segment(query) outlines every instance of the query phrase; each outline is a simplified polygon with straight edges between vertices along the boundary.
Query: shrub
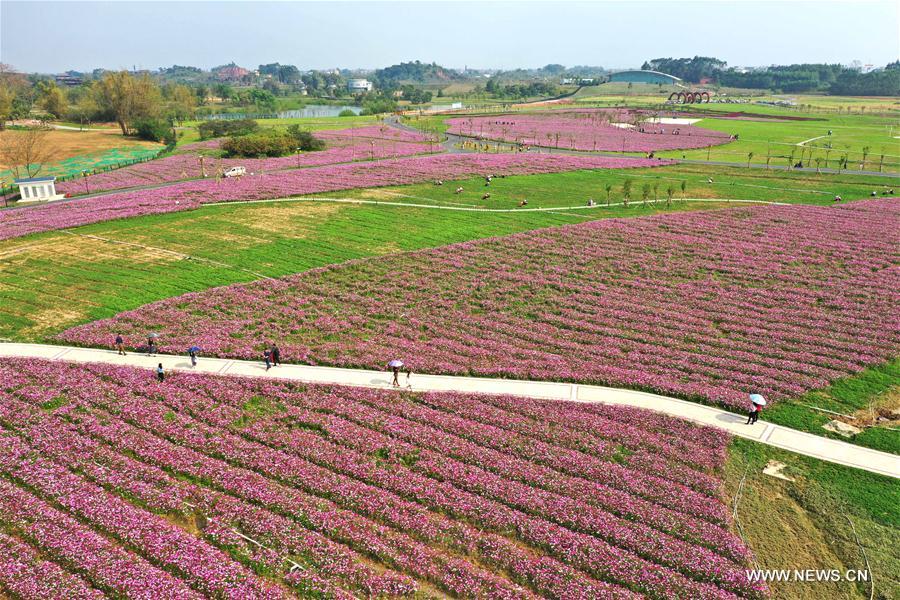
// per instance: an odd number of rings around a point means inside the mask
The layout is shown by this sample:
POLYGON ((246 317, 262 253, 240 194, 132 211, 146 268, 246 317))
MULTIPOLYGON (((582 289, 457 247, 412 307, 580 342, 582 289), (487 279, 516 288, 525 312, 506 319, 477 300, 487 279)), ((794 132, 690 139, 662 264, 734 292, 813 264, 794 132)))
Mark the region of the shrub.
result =
POLYGON ((299 149, 303 151, 313 151, 325 149, 325 142, 315 137, 308 131, 301 130, 295 124, 285 131, 270 130, 226 139, 221 146, 227 157, 274 157, 288 155, 299 149))
POLYGON ((163 142, 169 145, 174 144, 175 140, 173 130, 164 120, 160 119, 147 118, 135 121, 133 125, 136 135, 141 139, 157 142, 163 142))
POLYGON ((350 117, 357 116, 355 112, 349 109, 345 109, 340 112, 338 116, 341 117, 350 117))
POLYGON ((200 138, 204 140, 229 135, 245 135, 257 131, 259 128, 257 121, 250 119, 238 119, 234 120, 213 120, 204 122, 197 127, 200 134, 200 138))

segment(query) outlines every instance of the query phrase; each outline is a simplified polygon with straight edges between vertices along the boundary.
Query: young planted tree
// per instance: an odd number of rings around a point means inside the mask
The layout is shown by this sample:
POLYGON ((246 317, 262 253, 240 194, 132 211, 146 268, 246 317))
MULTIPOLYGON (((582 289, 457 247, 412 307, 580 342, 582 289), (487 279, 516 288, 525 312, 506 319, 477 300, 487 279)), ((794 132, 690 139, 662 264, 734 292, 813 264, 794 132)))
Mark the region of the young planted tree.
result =
POLYGON ((666 207, 670 209, 671 205, 672 199, 675 192, 675 188, 670 184, 669 184, 666 189, 667 200, 666 207))
POLYGON ((870 146, 864 146, 862 149, 862 157, 861 170, 865 170, 868 156, 871 150, 870 146))
POLYGON ((642 203, 645 207, 651 192, 651 186, 649 183, 645 183, 642 187, 642 203))
POLYGON ((630 179, 626 179, 623 184, 623 206, 627 207, 631 196, 632 188, 632 182, 630 179))
POLYGON ((607 204, 607 208, 610 204, 610 199, 613 186, 611 183, 607 183, 604 188, 606 193, 607 204))
POLYGON ((685 198, 685 193, 687 185, 687 181, 686 180, 682 180, 680 186, 681 193, 682 199, 683 201, 685 198))
POLYGON ((653 191, 654 203, 655 205, 658 201, 658 196, 659 184, 658 182, 653 184, 653 191))
POLYGON ((823 161, 823 157, 817 157, 813 160, 815 160, 816 166, 816 170, 817 174, 821 174, 821 165, 823 161))
POLYGON ((23 177, 33 177, 39 174, 44 165, 52 155, 52 149, 48 141, 49 128, 30 128, 29 129, 4 132, 0 138, 0 163, 4 164, 13 174, 17 179, 23 177))
POLYGON ((750 151, 752 152, 748 152, 747 157, 747 167, 750 168, 750 164, 752 159, 754 156, 754 152, 750 151))

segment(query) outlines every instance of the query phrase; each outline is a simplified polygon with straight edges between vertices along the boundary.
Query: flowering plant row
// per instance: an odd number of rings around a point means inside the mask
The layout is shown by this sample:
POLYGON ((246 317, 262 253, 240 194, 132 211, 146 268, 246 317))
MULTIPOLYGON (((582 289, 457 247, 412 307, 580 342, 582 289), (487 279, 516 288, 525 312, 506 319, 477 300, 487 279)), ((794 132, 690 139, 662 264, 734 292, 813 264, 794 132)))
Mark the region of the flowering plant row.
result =
POLYGON ((169 299, 63 332, 58 339, 84 345, 106 345, 120 332, 137 341, 148 331, 160 332, 160 349, 178 351, 195 343, 213 355, 256 359, 267 340, 277 340, 288 361, 349 367, 379 367, 390 357, 402 357, 414 370, 438 373, 576 381, 638 388, 745 408, 747 393, 760 392, 775 400, 800 394, 896 356, 900 347, 900 280, 896 233, 900 228, 900 202, 896 198, 859 202, 847 207, 769 206, 597 221, 323 268, 279 280, 229 286, 169 299))
POLYGON ((669 124, 641 121, 641 114, 630 111, 580 110, 477 117, 461 117, 447 120, 449 133, 536 146, 542 146, 589 151, 646 152, 661 150, 699 148, 727 143, 731 138, 727 134, 691 125, 669 124))
MULTIPOLYGON (((345 130, 316 132, 316 136, 325 140, 329 146, 324 150, 274 158, 219 158, 184 152, 88 177, 60 183, 56 188, 62 193, 74 195, 193 179, 215 178, 218 172, 224 172, 235 166, 244 166, 248 173, 256 174, 276 170, 399 157, 433 152, 441 147, 428 144, 426 137, 409 132, 377 127, 368 127, 345 130)), ((217 139, 200 144, 218 143, 217 139)))
POLYGON ((0 211, 0 240, 41 232, 122 218, 195 209, 204 203, 268 199, 358 188, 418 183, 439 179, 448 179, 490 175, 520 175, 588 169, 649 167, 670 164, 666 161, 596 156, 486 154, 440 154, 277 171, 237 178, 218 180, 203 179, 183 182, 155 189, 126 191, 105 195, 0 211))
MULTIPOLYGON (((158 383, 143 370, 15 359, 0 366, 0 492, 1 534, 15 538, 17 551, 0 555, 0 585, 27 591, 51 584, 142 597, 154 590, 142 588, 155 577, 162 596, 275 597, 290 593, 338 598, 420 596, 432 589, 460 597, 533 598, 761 598, 766 588, 747 579, 744 570, 751 557, 740 541, 723 526, 675 508, 679 494, 710 508, 702 513, 726 515, 720 494, 698 495, 674 483, 660 502, 628 492, 630 482, 650 478, 641 466, 617 465, 621 481, 602 491, 570 466, 571 474, 544 466, 539 456, 523 457, 514 452, 541 438, 546 450, 568 451, 564 439, 553 434, 568 430, 566 405, 537 420, 500 406, 519 399, 313 386, 177 373, 158 383), (486 445, 487 417, 509 415, 508 438, 492 448, 486 445), (452 418, 452 422, 419 423, 412 418, 416 410, 452 418), (467 408, 447 412, 430 407, 460 401, 467 408), (33 555, 45 560, 24 571, 17 565, 33 555), (48 582, 32 582, 32 573, 51 572, 48 582), (116 581, 107 563, 130 575, 116 581), (553 425, 540 435, 533 427, 553 425)), ((728 440, 725 434, 677 421, 680 433, 695 432, 698 454, 719 455, 728 440)), ((661 431, 633 426, 634 454, 652 454, 674 436, 661 431)), ((642 412, 628 409, 595 418, 600 429, 607 420, 640 424, 642 412)), ((670 469, 702 472, 717 478, 720 471, 672 462, 670 469)), ((580 427, 595 420, 573 405, 580 427)))

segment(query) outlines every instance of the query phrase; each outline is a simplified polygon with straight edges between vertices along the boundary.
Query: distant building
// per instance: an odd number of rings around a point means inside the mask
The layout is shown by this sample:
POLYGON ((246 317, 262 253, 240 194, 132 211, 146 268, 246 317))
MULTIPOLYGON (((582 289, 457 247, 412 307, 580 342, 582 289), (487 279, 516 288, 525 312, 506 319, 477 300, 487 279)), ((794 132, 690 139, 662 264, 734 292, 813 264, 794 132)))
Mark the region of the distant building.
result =
POLYGON ((680 78, 660 72, 648 70, 630 70, 613 73, 609 76, 609 82, 641 83, 652 84, 677 85, 683 83, 680 78))
POLYGON ((82 84, 84 80, 80 75, 69 74, 65 74, 55 75, 55 80, 58 85, 70 87, 74 87, 78 86, 82 84))
POLYGON ((349 79, 347 85, 349 93, 359 93, 368 92, 373 89, 373 83, 365 79, 349 79))
POLYGON ((250 71, 235 64, 230 64, 217 69, 215 74, 219 81, 228 82, 241 82, 246 76, 252 75, 250 71))
POLYGON ((17 179, 13 182, 20 188, 20 203, 43 201, 58 200, 64 198, 64 195, 57 194, 55 188, 55 177, 41 177, 37 178, 17 179))

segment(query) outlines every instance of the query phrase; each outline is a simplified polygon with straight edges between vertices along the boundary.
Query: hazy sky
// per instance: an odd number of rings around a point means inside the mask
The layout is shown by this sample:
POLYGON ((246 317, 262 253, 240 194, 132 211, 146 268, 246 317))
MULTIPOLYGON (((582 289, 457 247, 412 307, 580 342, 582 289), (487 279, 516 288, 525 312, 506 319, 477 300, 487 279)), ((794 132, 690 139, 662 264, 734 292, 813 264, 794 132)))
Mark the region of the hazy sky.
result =
POLYGON ((506 68, 554 63, 614 67, 639 66, 645 59, 663 56, 713 55, 733 65, 761 65, 800 62, 847 62, 856 59, 879 66, 897 59, 900 52, 900 3, 894 1, 863 1, 617 2, 57 2, 0 0, 0 60, 24 71, 51 72, 105 68, 154 68, 176 64, 207 68, 232 61, 250 68, 270 61, 297 65, 300 69, 335 67, 373 68, 416 59, 456 67, 506 68))

